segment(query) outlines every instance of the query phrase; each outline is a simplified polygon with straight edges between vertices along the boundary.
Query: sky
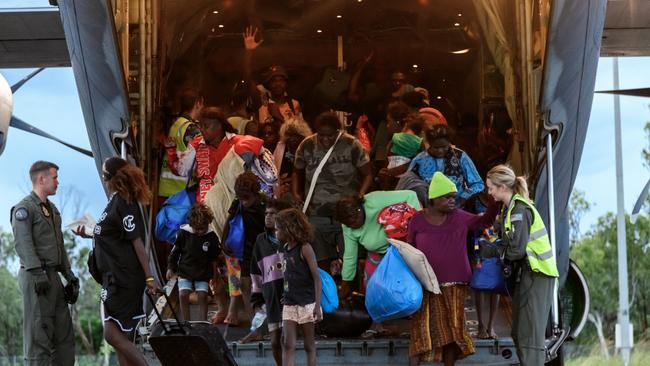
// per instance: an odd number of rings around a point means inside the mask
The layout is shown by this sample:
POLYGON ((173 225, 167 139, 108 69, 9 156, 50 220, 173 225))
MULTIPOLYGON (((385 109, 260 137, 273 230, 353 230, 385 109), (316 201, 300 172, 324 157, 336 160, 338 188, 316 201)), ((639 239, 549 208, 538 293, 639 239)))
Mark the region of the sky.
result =
MULTIPOLYGON (((92 159, 55 142, 10 128, 7 146, 0 160, 1 177, 0 186, 0 228, 9 230, 9 209, 31 190, 27 172, 32 162, 41 159, 55 161, 60 167, 61 190, 74 190, 86 208, 79 213, 89 212, 96 217, 104 209, 106 198, 92 159)), ((22 87, 14 96, 14 114, 27 122, 68 142, 89 149, 88 139, 71 68, 51 68, 44 71, 22 87)), ((574 189, 582 190, 593 208, 583 217, 581 225, 583 232, 587 231, 596 221, 599 216, 616 210, 615 182, 613 95, 594 94, 591 116, 581 163, 574 189)), ((650 120, 650 98, 621 96, 623 136, 625 209, 629 214, 650 173, 643 165, 641 150, 650 144, 643 130, 644 124, 650 120)), ((650 87, 650 73, 640 70, 650 70, 650 57, 619 58, 620 88, 650 87)), ((613 89, 612 58, 600 58, 595 90, 613 89)), ((23 7, 49 7, 48 0, 0 0, 0 8, 23 7)), ((28 74, 30 69, 0 70, 11 85, 28 74)), ((64 214, 64 224, 73 220, 71 208, 64 214)))

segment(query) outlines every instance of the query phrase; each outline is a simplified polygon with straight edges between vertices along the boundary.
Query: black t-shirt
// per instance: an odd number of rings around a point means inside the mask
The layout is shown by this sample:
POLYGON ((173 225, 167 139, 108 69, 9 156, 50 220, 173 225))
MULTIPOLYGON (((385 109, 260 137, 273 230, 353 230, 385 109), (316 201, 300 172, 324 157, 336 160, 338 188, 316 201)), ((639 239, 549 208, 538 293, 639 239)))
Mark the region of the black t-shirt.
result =
POLYGON ((284 262, 283 266, 284 284, 284 305, 299 305, 303 306, 315 302, 315 294, 314 281, 308 264, 302 255, 302 245, 297 245, 290 249, 285 243, 284 248, 284 262))
POLYGON ((215 232, 211 231, 201 235, 196 234, 190 226, 186 225, 181 227, 169 257, 168 268, 175 272, 182 278, 197 281, 207 281, 211 279, 213 275, 213 271, 212 262, 216 260, 220 252, 219 240, 215 232))
POLYGON ((104 285, 114 284, 120 287, 143 287, 145 282, 144 272, 135 252, 132 241, 137 238, 144 238, 145 228, 138 202, 129 203, 118 194, 113 194, 110 199, 94 230, 94 247, 98 269, 102 274, 104 285))

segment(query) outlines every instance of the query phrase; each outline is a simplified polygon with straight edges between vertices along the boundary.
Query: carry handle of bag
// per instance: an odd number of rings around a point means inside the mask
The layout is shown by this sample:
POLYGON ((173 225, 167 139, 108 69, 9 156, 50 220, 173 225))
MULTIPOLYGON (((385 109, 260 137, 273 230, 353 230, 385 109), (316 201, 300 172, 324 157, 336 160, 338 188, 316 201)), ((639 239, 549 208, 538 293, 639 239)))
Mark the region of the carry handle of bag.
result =
POLYGON ((176 321, 178 326, 178 330, 175 330, 170 327, 168 328, 156 306, 156 304, 151 294, 147 291, 145 291, 146 295, 151 303, 154 311, 163 328, 164 332, 167 334, 179 333, 180 334, 185 334, 185 331, 183 330, 183 326, 178 317, 167 295, 164 291, 160 291, 165 299, 166 303, 169 307, 172 313, 173 317, 176 321))
POLYGON ((309 190, 302 208, 303 213, 306 213, 310 203, 315 187, 318 178, 325 164, 329 158, 336 145, 343 133, 344 132, 340 132, 337 137, 335 141, 329 149, 321 160, 319 164, 314 172, 310 185, 309 190))

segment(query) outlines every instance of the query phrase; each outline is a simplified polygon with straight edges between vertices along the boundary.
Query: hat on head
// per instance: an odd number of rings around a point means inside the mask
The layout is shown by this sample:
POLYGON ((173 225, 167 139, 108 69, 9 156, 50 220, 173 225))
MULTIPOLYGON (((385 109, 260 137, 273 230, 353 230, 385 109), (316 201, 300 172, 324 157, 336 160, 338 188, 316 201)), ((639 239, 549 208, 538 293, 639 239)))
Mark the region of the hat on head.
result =
POLYGON ((429 199, 433 199, 441 197, 446 195, 450 193, 456 193, 457 191, 456 185, 446 176, 440 172, 436 172, 433 176, 431 182, 429 186, 428 197, 429 199))
POLYGON ((441 124, 448 125, 447 121, 443 114, 438 110, 434 108, 430 107, 426 107, 419 110, 419 115, 424 119, 428 126, 432 126, 437 124, 441 124))
POLYGON ((276 65, 274 65, 269 68, 266 74, 265 83, 267 83, 271 81, 274 77, 279 76, 283 77, 286 80, 288 80, 288 75, 284 67, 276 65))

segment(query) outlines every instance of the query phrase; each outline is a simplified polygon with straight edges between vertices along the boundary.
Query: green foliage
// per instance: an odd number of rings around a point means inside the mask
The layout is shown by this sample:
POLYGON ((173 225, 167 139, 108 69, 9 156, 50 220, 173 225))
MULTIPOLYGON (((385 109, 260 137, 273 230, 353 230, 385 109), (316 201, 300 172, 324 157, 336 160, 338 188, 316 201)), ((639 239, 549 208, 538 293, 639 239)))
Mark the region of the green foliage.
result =
POLYGON ((583 215, 589 211, 591 207, 591 203, 586 200, 584 192, 577 190, 573 190, 571 194, 569 205, 569 213, 570 235, 570 243, 573 244, 581 238, 580 222, 583 215))
POLYGON ((22 308, 21 293, 19 289, 17 280, 11 272, 4 266, 0 268, 0 289, 2 289, 2 295, 0 299, 0 356, 10 356, 22 354, 22 337, 16 336, 22 333, 22 308))
MULTIPOLYGON (((572 247, 571 256, 579 266, 585 275, 589 284, 591 299, 590 312, 596 312, 602 316, 605 337, 612 339, 614 335, 614 327, 616 322, 618 305, 617 228, 615 215, 609 213, 599 219, 593 230, 587 234, 572 247)), ((650 218, 646 215, 640 215, 633 226, 626 217, 626 233, 630 298, 630 312, 631 320, 634 325, 635 339, 647 339, 650 316, 650 281, 644 280, 650 277, 650 256, 648 252, 650 240, 650 218)), ((592 326, 588 326, 582 340, 588 342, 595 340, 595 332, 592 326)))
POLYGON ((10 264, 14 261, 16 257, 16 253, 14 247, 14 241, 12 233, 2 231, 2 229, 0 226, 0 265, 4 268, 8 268, 10 264))
MULTIPOLYGON (((614 355, 608 359, 606 359, 600 355, 600 351, 598 347, 594 347, 590 354, 566 360, 565 363, 566 366, 623 366, 623 362, 621 357, 617 355, 614 355)), ((647 365, 650 358, 650 344, 643 342, 635 345, 632 351, 630 362, 630 366, 638 366, 647 365)))

